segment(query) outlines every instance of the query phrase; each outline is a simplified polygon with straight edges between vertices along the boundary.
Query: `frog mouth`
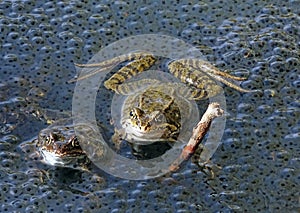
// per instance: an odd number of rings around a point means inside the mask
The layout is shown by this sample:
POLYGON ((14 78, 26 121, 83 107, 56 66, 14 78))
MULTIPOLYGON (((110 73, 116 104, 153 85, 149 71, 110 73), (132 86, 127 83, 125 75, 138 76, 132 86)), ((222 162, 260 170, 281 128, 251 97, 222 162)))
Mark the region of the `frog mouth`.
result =
POLYGON ((50 151, 46 149, 41 149, 40 152, 43 158, 43 161, 47 164, 53 166, 61 166, 65 165, 65 164, 64 160, 63 160, 61 155, 60 155, 55 152, 50 151))
POLYGON ((157 141, 166 140, 166 139, 162 137, 165 133, 166 129, 160 129, 162 128, 155 129, 151 129, 149 124, 142 127, 134 126, 130 125, 126 125, 125 129, 126 135, 126 140, 128 140, 130 142, 136 142, 134 143, 149 141, 149 142, 153 142, 157 141))
POLYGON ((72 168, 74 169, 80 167, 80 165, 88 164, 89 162, 89 161, 86 155, 79 155, 75 156, 69 155, 62 155, 55 152, 50 151, 46 149, 41 149, 40 152, 43 158, 42 162, 43 161, 46 164, 51 166, 64 167, 72 168))

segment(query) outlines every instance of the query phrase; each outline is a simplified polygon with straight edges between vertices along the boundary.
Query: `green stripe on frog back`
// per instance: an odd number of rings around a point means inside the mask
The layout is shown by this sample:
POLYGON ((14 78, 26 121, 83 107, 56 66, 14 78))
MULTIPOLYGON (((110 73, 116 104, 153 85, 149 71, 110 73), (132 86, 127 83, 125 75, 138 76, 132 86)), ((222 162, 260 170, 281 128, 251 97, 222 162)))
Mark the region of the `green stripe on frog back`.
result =
POLYGON ((220 92, 221 88, 214 80, 204 73, 198 70, 193 69, 192 67, 186 64, 184 64, 179 61, 172 61, 168 66, 169 69, 172 74, 179 79, 184 83, 190 86, 191 86, 191 91, 188 92, 187 98, 192 99, 198 100, 203 99, 214 96, 220 92))
POLYGON ((153 55, 146 55, 141 58, 136 60, 129 63, 125 66, 123 67, 113 75, 106 82, 105 80, 104 86, 108 89, 110 89, 118 93, 122 94, 120 87, 125 81, 142 72, 148 69, 155 63, 155 59, 153 55))

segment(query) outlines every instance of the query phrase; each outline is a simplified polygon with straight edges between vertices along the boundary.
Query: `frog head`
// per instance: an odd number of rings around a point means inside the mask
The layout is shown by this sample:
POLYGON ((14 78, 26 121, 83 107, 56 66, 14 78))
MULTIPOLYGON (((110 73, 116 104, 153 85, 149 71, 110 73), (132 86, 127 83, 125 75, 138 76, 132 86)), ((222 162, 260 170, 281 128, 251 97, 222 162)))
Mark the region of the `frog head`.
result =
POLYGON ((38 137, 38 141, 36 145, 37 149, 43 157, 43 161, 48 165, 75 168, 79 166, 84 163, 87 163, 87 157, 86 155, 80 146, 78 139, 75 134, 73 129, 65 127, 62 129, 45 129, 40 132, 38 137))

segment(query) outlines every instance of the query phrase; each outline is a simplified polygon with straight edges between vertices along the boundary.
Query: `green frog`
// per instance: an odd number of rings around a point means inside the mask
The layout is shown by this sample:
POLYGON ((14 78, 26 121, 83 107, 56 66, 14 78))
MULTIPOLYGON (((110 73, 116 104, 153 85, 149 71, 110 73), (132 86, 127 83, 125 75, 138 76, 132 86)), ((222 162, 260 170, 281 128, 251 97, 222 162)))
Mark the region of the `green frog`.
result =
POLYGON ((78 138, 75 134, 74 129, 74 125, 69 122, 69 118, 65 120, 61 120, 59 123, 55 123, 44 129, 39 132, 38 138, 36 144, 36 149, 40 154, 44 163, 52 166, 63 167, 67 167, 76 169, 87 170, 87 166, 90 162, 87 156, 80 146, 78 138))
POLYGON ((159 141, 163 141, 172 142, 177 140, 180 132, 186 131, 185 127, 190 123, 196 124, 193 119, 198 111, 192 103, 193 100, 203 100, 214 96, 218 94, 222 91, 222 87, 215 82, 221 82, 234 89, 241 92, 251 92, 231 82, 230 79, 240 81, 244 80, 244 78, 231 75, 220 70, 208 62, 200 59, 181 59, 171 61, 168 65, 168 71, 180 82, 163 82, 157 79, 141 79, 137 81, 129 81, 135 76, 147 70, 156 62, 156 58, 151 53, 143 52, 136 52, 116 57, 98 64, 75 64, 80 67, 99 67, 94 71, 77 79, 70 81, 81 80, 90 77, 96 73, 108 68, 112 68, 115 64, 125 61, 131 61, 123 67, 104 82, 104 86, 108 89, 118 94, 126 96, 121 106, 121 114, 119 121, 113 120, 114 124, 120 122, 120 125, 116 125, 115 133, 112 140, 118 145, 123 139, 131 143, 144 145, 159 141))
MULTIPOLYGON (((56 167, 62 167, 91 172, 91 168, 94 168, 91 161, 82 147, 79 141, 84 141, 80 136, 85 137, 86 141, 93 137, 96 130, 91 124, 84 123, 78 124, 73 124, 73 118, 64 118, 57 120, 52 123, 52 119, 46 118, 44 117, 40 119, 46 120, 52 124, 46 128, 41 130, 38 135, 34 140, 25 142, 20 145, 21 149, 28 153, 31 153, 31 159, 38 159, 45 164, 56 167), (75 133, 75 127, 81 129, 79 130, 83 132, 78 137, 75 133)), ((103 146, 97 145, 97 147, 93 144, 88 144, 90 148, 94 150, 94 154, 95 158, 99 159, 103 156, 104 150, 103 146)), ((65 116, 59 111, 55 112, 51 110, 51 116, 55 115, 56 119, 61 116, 65 116)))
MULTIPOLYGON (((131 61, 123 67, 104 82, 104 86, 108 89, 124 97, 120 105, 120 115, 119 119, 112 120, 115 125, 115 133, 112 138, 113 142, 118 146, 121 141, 125 140, 134 145, 147 145, 157 142, 173 142, 177 141, 188 142, 180 137, 181 134, 191 130, 199 120, 197 106, 193 101, 203 100, 217 95, 223 88, 215 82, 221 82, 234 89, 241 92, 251 92, 248 90, 244 89, 233 83, 229 79, 241 81, 245 78, 233 76, 225 72, 220 71, 214 66, 208 62, 200 59, 183 59, 171 61, 168 65, 168 70, 179 81, 162 81, 158 79, 145 78, 135 81, 131 81, 133 77, 147 70, 155 63, 156 59, 152 54, 143 52, 138 52, 129 54, 122 55, 106 61, 96 64, 76 64, 80 67, 99 67, 93 72, 70 82, 87 78, 104 69, 111 68, 117 63, 125 61, 131 61)), ((36 148, 42 157, 45 163, 54 166, 74 168, 86 171, 90 162, 85 152, 80 145, 80 139, 75 133, 72 119, 64 119, 54 123, 47 128, 40 131, 36 144, 36 148)), ((95 152, 96 157, 102 157, 104 150, 100 147, 91 147, 95 152)), ((83 126, 84 132, 93 131, 93 128, 89 126, 83 126)))

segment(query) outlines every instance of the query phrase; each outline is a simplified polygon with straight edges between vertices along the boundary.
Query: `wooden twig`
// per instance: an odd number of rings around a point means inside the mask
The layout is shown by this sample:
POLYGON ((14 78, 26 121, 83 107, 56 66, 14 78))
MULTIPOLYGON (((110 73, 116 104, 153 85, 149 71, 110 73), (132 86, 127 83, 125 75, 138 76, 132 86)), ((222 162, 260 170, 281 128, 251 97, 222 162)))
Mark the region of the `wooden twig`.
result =
POLYGON ((192 134, 192 135, 188 143, 184 148, 181 153, 181 154, 172 164, 169 168, 170 171, 174 171, 178 169, 180 165, 181 162, 189 159, 195 152, 205 135, 208 131, 212 121, 216 118, 222 116, 225 112, 221 109, 219 104, 215 102, 211 103, 210 103, 206 111, 199 122, 194 128, 192 134))

